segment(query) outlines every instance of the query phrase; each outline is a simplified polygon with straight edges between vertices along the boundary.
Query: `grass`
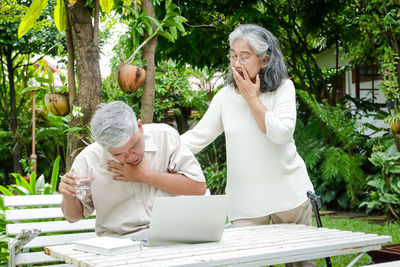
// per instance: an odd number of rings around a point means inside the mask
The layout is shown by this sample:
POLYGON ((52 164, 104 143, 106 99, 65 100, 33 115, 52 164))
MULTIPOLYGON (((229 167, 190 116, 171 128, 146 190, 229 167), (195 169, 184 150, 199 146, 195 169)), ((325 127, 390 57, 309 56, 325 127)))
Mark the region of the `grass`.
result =
MULTIPOLYGON (((400 223, 391 222, 387 222, 383 225, 373 223, 369 223, 366 219, 335 219, 331 218, 327 215, 321 217, 322 226, 326 228, 331 228, 355 232, 373 233, 375 234, 392 236, 392 243, 400 243, 400 223)), ((358 254, 349 254, 346 255, 331 257, 332 266, 338 267, 341 266, 347 266, 358 254)), ((363 266, 368 264, 372 259, 365 253, 357 262, 354 266, 363 266)), ((317 259, 316 262, 316 266, 319 267, 326 266, 325 259, 317 259)), ((285 265, 282 264, 278 265, 274 265, 280 267, 285 265)), ((313 225, 316 226, 315 220, 313 220, 313 225)))

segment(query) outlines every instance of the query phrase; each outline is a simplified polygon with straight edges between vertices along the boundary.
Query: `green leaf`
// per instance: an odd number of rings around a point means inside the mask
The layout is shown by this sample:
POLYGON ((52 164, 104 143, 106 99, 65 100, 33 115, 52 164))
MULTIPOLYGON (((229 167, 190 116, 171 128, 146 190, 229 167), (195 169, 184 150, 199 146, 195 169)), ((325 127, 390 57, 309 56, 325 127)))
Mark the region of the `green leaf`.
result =
POLYGON ((170 31, 171 34, 175 40, 178 38, 177 32, 177 28, 175 26, 171 26, 169 27, 170 31))
MULTIPOLYGON (((59 57, 64 53, 64 49, 62 45, 59 43, 57 45, 57 54, 59 57)), ((64 81, 63 82, 64 84, 64 81)))
POLYGON ((142 19, 141 18, 145 17, 145 15, 150 11, 147 9, 143 11, 142 11, 139 16, 135 17, 138 19, 142 19))
POLYGON ((349 198, 346 193, 342 194, 337 200, 338 204, 343 208, 347 208, 349 203, 349 198))
POLYGON ((18 38, 20 38, 28 32, 36 23, 36 21, 39 17, 45 7, 46 7, 48 0, 33 0, 33 1, 24 17, 23 17, 18 29, 18 38))
POLYGON ((52 171, 51 180, 50 185, 51 183, 51 190, 54 192, 56 192, 58 179, 59 172, 59 168, 60 156, 57 156, 57 157, 54 162, 52 171))
POLYGON ((35 80, 41 83, 44 83, 51 84, 51 80, 49 77, 49 79, 41 77, 35 77, 35 80))
POLYGON ((137 27, 136 30, 142 37, 144 34, 143 28, 141 27, 137 27))
POLYGON ((34 172, 32 172, 30 176, 30 191, 31 195, 36 195, 36 173, 34 172))
POLYGON ((100 5, 103 10, 108 14, 109 14, 114 4, 114 1, 112 0, 100 0, 100 5))
POLYGON ((72 127, 67 129, 66 128, 65 132, 73 132, 71 133, 76 132, 77 132, 83 129, 80 127, 72 127))
POLYGON ((127 5, 123 5, 122 8, 124 8, 128 10, 134 15, 135 19, 139 18, 138 17, 138 13, 131 7, 127 5))
MULTIPOLYGON (((185 31, 185 29, 181 22, 176 22, 176 26, 180 32, 181 31, 183 34, 185 31)), ((187 21, 186 18, 185 21, 187 21)))
POLYGON ((54 19, 56 27, 57 28, 59 32, 61 32, 65 31, 66 25, 66 12, 65 5, 63 0, 57 0, 57 3, 54 10, 54 19))
POLYGON ((15 185, 9 185, 9 188, 17 192, 19 196, 20 195, 29 195, 29 191, 25 188, 21 186, 15 185))
POLYGON ((171 0, 166 0, 165 3, 165 7, 167 15, 170 11, 173 11, 175 7, 173 6, 175 5, 171 5, 172 0, 171 2, 171 0))
POLYGON ((51 191, 51 187, 47 182, 44 186, 44 193, 42 194, 48 195, 49 194, 53 194, 52 189, 51 191))
POLYGON ((0 185, 0 192, 4 194, 6 196, 13 196, 14 194, 8 189, 2 185, 0 185))
POLYGON ((145 22, 144 20, 144 25, 146 29, 146 31, 150 37, 153 33, 153 29, 151 24, 147 19, 145 22))
POLYGON ((20 174, 16 173, 11 173, 11 175, 15 178, 17 186, 21 186, 25 188, 26 190, 30 191, 30 185, 20 174))
POLYGON ((160 32, 160 35, 166 38, 173 43, 175 42, 175 41, 172 35, 168 32, 160 32))
POLYGON ((163 29, 162 26, 158 20, 154 18, 149 16, 145 16, 147 19, 151 21, 161 30, 163 29))
POLYGON ((396 195, 392 194, 385 193, 380 197, 380 201, 388 203, 396 204, 400 204, 400 200, 396 195))
POLYGON ((37 180, 36 183, 36 191, 37 193, 40 192, 44 191, 45 181, 43 173, 37 180))
POLYGON ((397 193, 400 197, 400 186, 396 186, 395 184, 391 184, 391 187, 395 193, 397 193))
POLYGON ((0 208, 3 212, 5 209, 4 204, 4 200, 1 196, 0 199, 0 208))
POLYGON ((26 92, 30 92, 32 91, 41 89, 48 90, 48 88, 40 86, 30 86, 32 87, 27 87, 22 90, 21 93, 21 94, 25 94, 26 92))

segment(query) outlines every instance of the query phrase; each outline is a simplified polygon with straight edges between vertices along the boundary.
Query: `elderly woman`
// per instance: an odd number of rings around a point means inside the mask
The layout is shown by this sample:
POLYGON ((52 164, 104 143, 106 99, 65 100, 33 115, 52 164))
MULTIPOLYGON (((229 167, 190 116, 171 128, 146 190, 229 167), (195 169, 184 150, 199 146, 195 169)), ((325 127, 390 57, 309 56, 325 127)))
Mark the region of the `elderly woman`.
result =
POLYGON ((224 132, 226 137, 227 161, 227 181, 226 192, 230 197, 229 219, 234 226, 241 226, 259 224, 280 223, 293 223, 311 225, 312 221, 311 207, 306 195, 307 190, 313 191, 313 186, 309 178, 304 162, 297 152, 293 137, 296 121, 296 108, 295 89, 293 83, 288 77, 287 69, 277 39, 268 30, 256 25, 239 25, 229 36, 230 53, 228 55, 230 62, 230 69, 227 80, 227 86, 220 90, 213 99, 206 113, 197 125, 182 136, 184 142, 192 152, 197 153, 224 132))

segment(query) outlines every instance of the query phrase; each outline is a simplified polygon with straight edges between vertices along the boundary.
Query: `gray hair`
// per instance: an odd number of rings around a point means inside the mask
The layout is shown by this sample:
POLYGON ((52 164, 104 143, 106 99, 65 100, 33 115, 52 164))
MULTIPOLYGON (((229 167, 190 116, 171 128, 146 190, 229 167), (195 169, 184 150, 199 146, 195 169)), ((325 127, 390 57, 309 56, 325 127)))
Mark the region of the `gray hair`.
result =
POLYGON ((119 101, 115 101, 108 103, 101 103, 98 109, 93 116, 91 122, 91 131, 93 139, 97 142, 104 148, 108 150, 122 146, 127 143, 134 133, 139 132, 135 113, 130 106, 123 102, 119 101))
MULTIPOLYGON (((263 60, 267 54, 270 60, 262 68, 259 73, 260 77, 260 92, 267 92, 276 90, 281 84, 283 79, 287 79, 288 75, 287 68, 281 51, 279 46, 279 42, 273 34, 264 28, 257 25, 247 24, 237 26, 234 31, 229 34, 229 44, 231 48, 237 39, 245 40, 252 49, 257 55, 260 60, 263 60)), ((233 77, 231 68, 229 67, 226 82, 231 85, 237 87, 233 77)))

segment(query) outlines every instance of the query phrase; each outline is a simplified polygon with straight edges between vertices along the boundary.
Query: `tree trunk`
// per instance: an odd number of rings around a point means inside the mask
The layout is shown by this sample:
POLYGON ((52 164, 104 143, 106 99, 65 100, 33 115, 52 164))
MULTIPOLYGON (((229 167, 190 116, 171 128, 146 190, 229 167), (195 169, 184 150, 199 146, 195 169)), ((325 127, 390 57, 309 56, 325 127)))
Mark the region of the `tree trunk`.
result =
MULTIPOLYGON (((157 34, 143 47, 143 51, 142 56, 145 62, 147 63, 146 68, 146 76, 143 88, 143 94, 141 100, 141 119, 144 124, 153 122, 154 105, 155 89, 155 63, 154 56, 157 45, 157 34)), ((151 17, 156 18, 155 12, 153 7, 152 0, 142 0, 142 10, 149 10, 147 15, 151 17)), ((156 26, 152 23, 153 30, 156 31, 156 26)))
MULTIPOLYGON (((73 50, 77 68, 78 84, 79 89, 76 104, 79 105, 84 116, 81 118, 71 116, 70 127, 80 127, 84 128, 89 127, 90 120, 94 112, 101 100, 101 79, 99 61, 99 53, 98 48, 95 44, 93 36, 94 30, 92 22, 91 11, 85 6, 85 0, 78 0, 76 4, 68 8, 68 17, 71 28, 71 32, 73 44, 73 50)), ((69 135, 70 139, 68 143, 67 154, 67 164, 66 169, 69 169, 75 157, 86 144, 73 135, 69 135)))
MULTIPOLYGON (((75 70, 74 65, 75 67, 75 61, 73 43, 72 37, 71 26, 69 19, 69 16, 67 16, 66 29, 66 42, 68 54, 68 84, 69 100, 70 110, 73 110, 73 106, 77 104, 76 93, 75 70)), ((77 154, 79 146, 79 141, 76 136, 72 133, 68 132, 67 137, 67 146, 66 157, 65 161, 66 171, 68 171, 72 165, 73 161, 77 154)), ((77 121, 72 115, 70 121, 69 126, 74 127, 75 125, 79 125, 79 121, 77 121)), ((67 13, 69 11, 66 4, 67 13)))
POLYGON ((191 108, 187 107, 180 107, 181 114, 179 115, 175 115, 175 118, 177 125, 178 132, 181 134, 185 133, 189 128, 188 121, 191 114, 191 108))
POLYGON ((20 162, 22 155, 22 146, 20 138, 21 138, 18 129, 17 111, 16 100, 15 86, 14 79, 15 79, 14 74, 14 70, 13 61, 12 57, 11 50, 7 50, 6 53, 7 68, 8 72, 9 88, 10 100, 9 107, 10 113, 9 111, 8 124, 9 128, 12 132, 14 141, 14 145, 12 153, 13 157, 13 171, 22 175, 23 174, 22 165, 20 162))

